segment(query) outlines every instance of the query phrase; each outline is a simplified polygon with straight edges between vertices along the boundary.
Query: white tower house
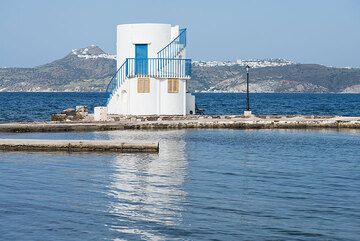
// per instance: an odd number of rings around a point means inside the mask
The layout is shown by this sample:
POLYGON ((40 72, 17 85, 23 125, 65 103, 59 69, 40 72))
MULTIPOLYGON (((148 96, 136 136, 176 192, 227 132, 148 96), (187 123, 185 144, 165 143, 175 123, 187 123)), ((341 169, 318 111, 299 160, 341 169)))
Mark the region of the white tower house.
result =
POLYGON ((169 24, 123 24, 117 26, 117 71, 106 90, 111 93, 107 105, 109 114, 130 115, 178 115, 195 114, 195 97, 187 92, 187 82, 190 78, 191 74, 191 60, 185 58, 186 46, 186 29, 180 29, 179 26, 172 26, 169 24))

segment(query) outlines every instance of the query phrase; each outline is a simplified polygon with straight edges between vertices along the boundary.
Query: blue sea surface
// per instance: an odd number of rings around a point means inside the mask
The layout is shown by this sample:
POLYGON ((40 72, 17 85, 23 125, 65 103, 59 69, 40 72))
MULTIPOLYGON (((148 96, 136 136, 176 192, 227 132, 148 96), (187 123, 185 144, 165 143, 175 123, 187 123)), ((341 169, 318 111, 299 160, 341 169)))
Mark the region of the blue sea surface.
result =
MULTIPOLYGON (((141 154, 42 152, 0 152, 0 240, 317 240, 341 240, 356 241, 360 239, 360 130, 206 130, 198 130, 124 131, 49 133, 0 133, 0 138, 41 139, 88 139, 160 141, 160 154, 141 154)), ((107 96, 96 93, 0 93, 1 108, 0 115, 3 122, 17 120, 45 120, 51 112, 81 104, 91 106, 104 104, 107 96)), ((359 95, 253 94, 253 107, 257 106, 259 113, 301 113, 305 109, 310 114, 333 114, 358 115, 359 95), (311 104, 316 99, 323 104, 319 105, 311 104), (305 103, 306 108, 295 103, 305 103), (258 103, 268 103, 264 107, 258 103)), ((242 94, 197 94, 198 103, 210 113, 240 113, 243 109, 242 94)))
MULTIPOLYGON (((51 113, 58 113, 67 108, 75 108, 76 105, 86 105, 91 112, 95 106, 102 106, 106 105, 108 94, 104 93, 98 93, 68 92, 52 93, 0 92, 0 122, 19 121, 39 121, 50 120, 51 113)), ((354 116, 360 116, 360 94, 305 94, 307 93, 291 94, 255 93, 250 95, 251 110, 256 114, 292 114, 315 115, 331 115, 354 116)), ((204 109, 206 114, 242 114, 245 109, 245 105, 246 95, 242 93, 195 93, 197 106, 204 109)))
MULTIPOLYGON (((360 94, 348 94, 296 93, 254 93, 250 95, 250 105, 254 114, 274 114, 307 115, 328 115, 351 116, 360 116, 360 94)), ((242 114, 245 109, 246 103, 246 95, 242 93, 195 93, 197 105, 205 110, 207 114, 242 114)))

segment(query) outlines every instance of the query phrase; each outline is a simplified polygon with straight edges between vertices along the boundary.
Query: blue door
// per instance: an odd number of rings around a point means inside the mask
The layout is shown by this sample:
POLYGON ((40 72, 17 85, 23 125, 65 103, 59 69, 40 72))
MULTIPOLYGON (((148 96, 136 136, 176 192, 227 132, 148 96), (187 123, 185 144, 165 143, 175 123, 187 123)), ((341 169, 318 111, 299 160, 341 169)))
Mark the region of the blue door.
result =
POLYGON ((135 44, 135 74, 137 75, 144 76, 148 75, 148 45, 146 44, 135 44))

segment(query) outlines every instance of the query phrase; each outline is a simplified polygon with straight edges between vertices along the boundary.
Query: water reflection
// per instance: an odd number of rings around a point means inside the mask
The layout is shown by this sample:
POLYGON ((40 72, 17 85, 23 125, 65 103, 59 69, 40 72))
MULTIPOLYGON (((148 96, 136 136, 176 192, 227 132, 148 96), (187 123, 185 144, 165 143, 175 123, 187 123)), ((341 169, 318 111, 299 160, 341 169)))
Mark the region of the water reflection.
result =
POLYGON ((187 164, 185 156, 185 142, 183 137, 184 133, 180 133, 177 131, 170 131, 157 133, 151 132, 143 132, 138 135, 131 133, 127 136, 124 132, 113 132, 109 133, 109 139, 135 139, 146 140, 163 139, 160 143, 160 154, 142 154, 120 155, 113 161, 114 169, 111 186, 109 188, 109 195, 112 199, 109 209, 111 214, 116 216, 116 222, 112 224, 110 228, 120 233, 120 236, 128 235, 136 237, 139 235, 144 238, 153 240, 164 239, 166 230, 174 230, 178 224, 182 222, 182 215, 186 193, 183 188, 183 184, 185 179, 187 168, 187 164))
POLYGON ((202 130, 148 131, 136 131, 65 133, 42 133, 0 134, 8 137, 50 139, 80 139, 161 140, 159 155, 134 154, 128 155, 112 153, 15 153, 0 153, 0 181, 1 185, 0 206, 0 227, 2 240, 24 240, 28 239, 43 240, 55 239, 62 240, 111 240, 119 238, 125 240, 170 240, 174 239, 189 240, 329 240, 358 240, 360 230, 355 220, 359 219, 359 193, 360 178, 359 161, 359 132, 349 132, 330 130, 202 130))

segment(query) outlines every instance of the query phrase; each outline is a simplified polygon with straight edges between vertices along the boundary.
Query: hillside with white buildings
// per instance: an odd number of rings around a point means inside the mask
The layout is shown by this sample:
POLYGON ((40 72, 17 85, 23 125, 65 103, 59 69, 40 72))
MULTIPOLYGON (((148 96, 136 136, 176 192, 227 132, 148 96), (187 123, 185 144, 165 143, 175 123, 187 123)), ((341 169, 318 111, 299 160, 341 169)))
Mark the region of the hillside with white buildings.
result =
MULTIPOLYGON (((320 92, 324 93, 331 92, 348 92, 360 93, 360 68, 343 68, 331 67, 315 64, 304 64, 282 59, 265 59, 259 60, 213 61, 193 61, 192 67, 192 78, 189 82, 189 91, 194 92, 243 92, 245 88, 245 71, 244 66, 250 65, 250 84, 252 92, 320 92)), ((104 91, 116 69, 115 55, 106 53, 97 46, 92 45, 84 48, 75 49, 63 58, 43 65, 32 68, 0 68, 0 91, 104 91)))

